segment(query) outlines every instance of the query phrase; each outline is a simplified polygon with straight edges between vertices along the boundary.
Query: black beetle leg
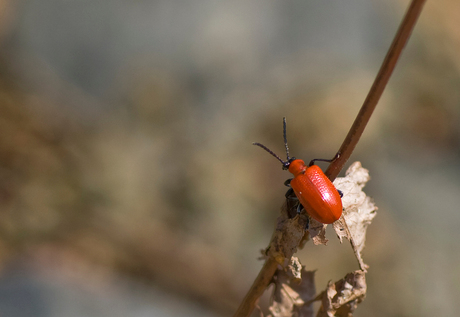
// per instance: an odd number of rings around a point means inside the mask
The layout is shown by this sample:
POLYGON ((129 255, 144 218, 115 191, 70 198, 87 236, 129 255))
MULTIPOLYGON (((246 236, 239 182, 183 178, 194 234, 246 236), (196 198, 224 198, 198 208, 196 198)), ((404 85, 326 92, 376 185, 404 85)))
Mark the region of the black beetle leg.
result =
MULTIPOLYGON (((300 214, 304 209, 303 205, 299 203, 299 205, 297 207, 297 213, 300 214)), ((307 221, 305 226, 305 230, 307 230, 309 227, 310 220, 310 216, 307 216, 307 221)))
POLYGON ((285 194, 285 198, 292 200, 298 200, 294 193, 293 189, 291 188, 289 188, 285 194))
POLYGON ((289 190, 285 193, 285 197, 288 199, 298 200, 294 193, 293 189, 291 188, 290 183, 292 181, 292 177, 291 179, 287 179, 284 183, 285 186, 289 187, 289 190))
POLYGON ((294 192, 294 191, 290 186, 290 181, 293 179, 288 179, 284 184, 290 188, 285 192, 285 197, 287 201, 288 206, 288 210, 290 217, 291 218, 295 217, 298 213, 298 210, 297 210, 299 203, 298 199, 294 192))
POLYGON ((343 192, 341 190, 337 189, 338 192, 341 198, 343 197, 343 192))
POLYGON ((303 205, 299 203, 299 205, 297 207, 297 212, 299 215, 304 208, 303 205))

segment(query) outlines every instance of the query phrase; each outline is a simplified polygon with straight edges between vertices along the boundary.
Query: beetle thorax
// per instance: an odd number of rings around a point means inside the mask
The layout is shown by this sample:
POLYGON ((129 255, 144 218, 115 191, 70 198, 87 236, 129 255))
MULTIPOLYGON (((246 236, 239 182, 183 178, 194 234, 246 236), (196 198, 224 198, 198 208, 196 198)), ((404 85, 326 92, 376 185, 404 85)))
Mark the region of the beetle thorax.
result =
POLYGON ((289 168, 288 170, 295 176, 306 173, 305 172, 307 167, 306 166, 303 160, 297 159, 295 159, 290 163, 289 168))

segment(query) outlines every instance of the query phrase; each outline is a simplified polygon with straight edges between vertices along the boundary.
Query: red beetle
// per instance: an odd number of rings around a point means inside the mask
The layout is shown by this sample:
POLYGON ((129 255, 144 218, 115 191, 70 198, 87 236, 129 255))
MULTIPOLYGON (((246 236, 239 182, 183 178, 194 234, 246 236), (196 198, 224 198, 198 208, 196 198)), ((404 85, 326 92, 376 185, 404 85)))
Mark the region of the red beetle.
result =
POLYGON ((330 224, 339 219, 343 210, 341 198, 342 194, 335 187, 329 179, 318 166, 313 163, 319 161, 331 162, 333 160, 319 159, 311 160, 307 167, 303 160, 289 157, 289 149, 287 144, 286 131, 286 119, 283 117, 283 131, 287 157, 285 162, 277 155, 265 146, 259 143, 252 143, 262 148, 279 160, 283 165, 283 169, 287 169, 295 176, 284 183, 292 188, 285 195, 288 197, 292 189, 301 205, 313 219, 325 224, 330 224))

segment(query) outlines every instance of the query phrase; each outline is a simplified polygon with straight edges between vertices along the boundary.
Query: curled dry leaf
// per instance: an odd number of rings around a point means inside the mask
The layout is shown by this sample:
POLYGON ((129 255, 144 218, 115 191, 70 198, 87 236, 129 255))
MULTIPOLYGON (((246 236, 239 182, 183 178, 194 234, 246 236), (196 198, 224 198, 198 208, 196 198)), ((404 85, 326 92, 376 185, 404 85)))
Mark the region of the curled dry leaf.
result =
POLYGON ((362 167, 360 162, 355 162, 347 169, 345 177, 336 179, 334 185, 344 193, 342 200, 344 211, 342 217, 332 225, 333 226, 341 242, 344 237, 350 240, 356 256, 362 270, 366 270, 367 266, 362 261, 361 252, 364 247, 367 228, 376 214, 377 208, 373 202, 362 190, 365 185, 370 178, 368 170, 362 167))
POLYGON ((328 241, 329 240, 325 237, 326 229, 327 225, 319 222, 312 218, 310 218, 310 222, 309 224, 308 231, 312 240, 315 245, 319 245, 321 244, 326 245, 328 241))
POLYGON ((286 260, 291 258, 292 255, 296 252, 299 245, 303 239, 305 234, 305 229, 308 222, 308 217, 304 214, 298 214, 293 218, 289 217, 286 204, 283 207, 283 212, 278 218, 276 227, 269 246, 265 252, 268 257, 273 257, 280 265, 285 265, 286 260))
MULTIPOLYGON (((347 169, 345 177, 336 179, 334 185, 344 193, 342 200, 344 209, 343 216, 350 232, 355 242, 356 246, 360 252, 364 248, 366 231, 368 226, 376 215, 376 210, 378 209, 373 202, 362 190, 365 185, 370 178, 368 170, 362 167, 360 162, 355 162, 347 169)), ((343 229, 337 225, 336 232, 339 237, 343 237, 343 229)))
POLYGON ((288 272, 288 275, 292 276, 292 280, 295 279, 299 282, 300 282, 302 278, 301 274, 302 272, 302 266, 299 259, 298 258, 293 256, 290 261, 289 265, 285 268, 286 272, 288 272))
POLYGON ((365 277, 365 273, 362 271, 356 271, 346 275, 345 278, 333 283, 329 282, 327 288, 316 298, 321 300, 321 306, 316 317, 330 317, 334 316, 341 317, 351 317, 358 304, 363 300, 366 294, 367 287, 365 277))
POLYGON ((314 316, 312 302, 315 296, 314 271, 306 271, 299 261, 296 257, 292 257, 290 264, 284 269, 278 270, 274 278, 275 282, 275 286, 271 305, 269 308, 271 317, 314 316))

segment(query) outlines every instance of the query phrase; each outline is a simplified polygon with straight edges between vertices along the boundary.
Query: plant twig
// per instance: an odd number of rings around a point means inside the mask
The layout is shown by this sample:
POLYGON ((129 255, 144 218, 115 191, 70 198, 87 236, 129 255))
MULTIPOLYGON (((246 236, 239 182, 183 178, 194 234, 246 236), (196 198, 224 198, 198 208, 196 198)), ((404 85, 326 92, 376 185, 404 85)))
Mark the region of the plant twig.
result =
POLYGON ((412 0, 405 16, 402 21, 393 41, 384 60, 372 86, 349 132, 341 146, 334 161, 330 164, 325 173, 332 181, 337 177, 352 153, 362 134, 381 96, 401 54, 409 38, 426 0, 412 0))
MULTIPOLYGON (((412 1, 385 58, 373 84, 350 130, 338 152, 335 160, 329 166, 325 173, 331 180, 335 179, 343 167, 353 151, 361 136, 382 94, 400 56, 402 51, 408 40, 416 22, 421 12, 425 0, 412 0, 412 1)), ((246 316, 250 316, 256 305, 257 301, 269 284, 276 271, 279 262, 273 257, 268 257, 258 276, 255 280, 247 294, 244 298, 234 316, 235 317, 246 316)), ((287 214, 289 204, 285 202, 282 213, 287 214)))

